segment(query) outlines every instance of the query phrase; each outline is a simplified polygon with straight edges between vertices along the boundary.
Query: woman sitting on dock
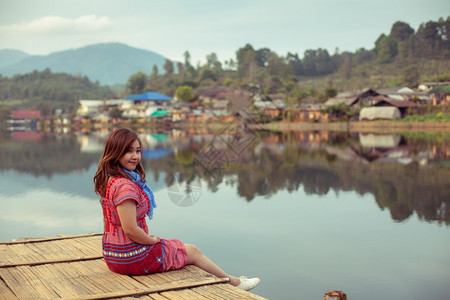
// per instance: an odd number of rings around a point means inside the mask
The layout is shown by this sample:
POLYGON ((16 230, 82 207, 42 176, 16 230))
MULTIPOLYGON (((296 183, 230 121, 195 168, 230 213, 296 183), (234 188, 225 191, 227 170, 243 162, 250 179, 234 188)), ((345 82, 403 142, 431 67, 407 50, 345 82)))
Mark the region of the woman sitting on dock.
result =
POLYGON ((251 290, 261 281, 257 278, 236 277, 229 275, 201 252, 195 245, 183 243, 176 239, 168 240, 149 234, 148 227, 145 220, 147 214, 151 220, 156 205, 153 193, 145 180, 145 172, 141 163, 142 144, 136 133, 127 129, 123 128, 114 131, 108 138, 94 178, 95 191, 101 198, 104 220, 103 255, 109 269, 117 273, 131 275, 140 275, 179 269, 188 264, 192 264, 220 278, 229 278, 231 284, 245 290, 251 290))

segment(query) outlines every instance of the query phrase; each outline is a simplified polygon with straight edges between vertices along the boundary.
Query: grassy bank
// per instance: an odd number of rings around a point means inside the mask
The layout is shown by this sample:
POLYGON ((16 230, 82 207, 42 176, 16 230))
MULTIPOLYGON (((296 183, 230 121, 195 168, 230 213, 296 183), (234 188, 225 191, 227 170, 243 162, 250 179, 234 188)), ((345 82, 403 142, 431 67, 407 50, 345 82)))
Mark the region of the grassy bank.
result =
POLYGON ((279 131, 299 130, 302 131, 321 130, 330 131, 340 131, 382 133, 392 133, 415 132, 450 132, 450 120, 446 122, 422 122, 414 121, 416 122, 396 121, 371 121, 345 122, 315 123, 273 123, 252 125, 251 129, 261 129, 279 131))

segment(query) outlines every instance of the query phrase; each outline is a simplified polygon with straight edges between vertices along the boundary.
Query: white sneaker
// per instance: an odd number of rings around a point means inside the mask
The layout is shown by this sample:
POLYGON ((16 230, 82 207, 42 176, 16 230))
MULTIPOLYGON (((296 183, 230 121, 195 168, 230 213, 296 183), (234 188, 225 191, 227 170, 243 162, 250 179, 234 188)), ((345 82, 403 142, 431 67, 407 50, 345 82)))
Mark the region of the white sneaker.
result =
POLYGON ((237 287, 243 290, 248 291, 254 288, 259 284, 260 280, 259 278, 251 278, 249 279, 245 276, 240 276, 239 279, 240 279, 240 283, 237 287))

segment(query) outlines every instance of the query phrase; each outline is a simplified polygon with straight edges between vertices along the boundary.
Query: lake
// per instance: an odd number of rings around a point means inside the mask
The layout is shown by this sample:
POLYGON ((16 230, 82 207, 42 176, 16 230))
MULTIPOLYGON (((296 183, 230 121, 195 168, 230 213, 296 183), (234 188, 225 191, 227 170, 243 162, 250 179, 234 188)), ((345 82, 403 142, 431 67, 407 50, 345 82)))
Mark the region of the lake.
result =
MULTIPOLYGON (((261 277, 261 284, 252 292, 271 299, 321 299, 327 290, 342 290, 351 299, 446 299, 450 293, 450 168, 450 136, 443 133, 388 135, 316 131, 266 132, 228 127, 215 130, 197 129, 139 133, 144 147, 143 156, 148 182, 154 191, 158 206, 153 220, 148 222, 151 233, 166 238, 177 238, 187 243, 193 243, 230 274, 261 277)), ((87 133, 4 132, 0 134, 0 241, 23 238, 102 232, 102 213, 97 197, 93 192, 93 179, 108 131, 87 133)))

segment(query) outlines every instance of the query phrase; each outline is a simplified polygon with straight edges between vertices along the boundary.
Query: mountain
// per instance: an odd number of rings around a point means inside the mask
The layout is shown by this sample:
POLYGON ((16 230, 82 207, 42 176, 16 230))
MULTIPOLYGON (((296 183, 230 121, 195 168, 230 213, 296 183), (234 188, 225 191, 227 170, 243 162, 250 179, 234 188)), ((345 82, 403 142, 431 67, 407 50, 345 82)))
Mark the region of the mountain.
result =
POLYGON ((1 49, 0 52, 0 69, 6 66, 14 64, 30 56, 30 55, 25 53, 25 52, 19 50, 7 49, 1 49))
POLYGON ((104 85, 125 84, 130 76, 140 71, 149 74, 152 72, 153 65, 157 64, 159 72, 163 73, 163 68, 166 58, 161 55, 151 51, 136 48, 120 43, 106 43, 92 45, 81 48, 52 53, 44 56, 25 56, 19 60, 17 51, 10 54, 12 58, 15 52, 16 62, 4 64, 3 59, 3 52, 7 50, 1 50, 0 55, 0 73, 4 76, 12 76, 16 74, 24 74, 29 73, 35 70, 41 71, 49 68, 53 73, 60 72, 72 74, 80 74, 87 77, 92 81, 99 81, 99 83, 104 85))

